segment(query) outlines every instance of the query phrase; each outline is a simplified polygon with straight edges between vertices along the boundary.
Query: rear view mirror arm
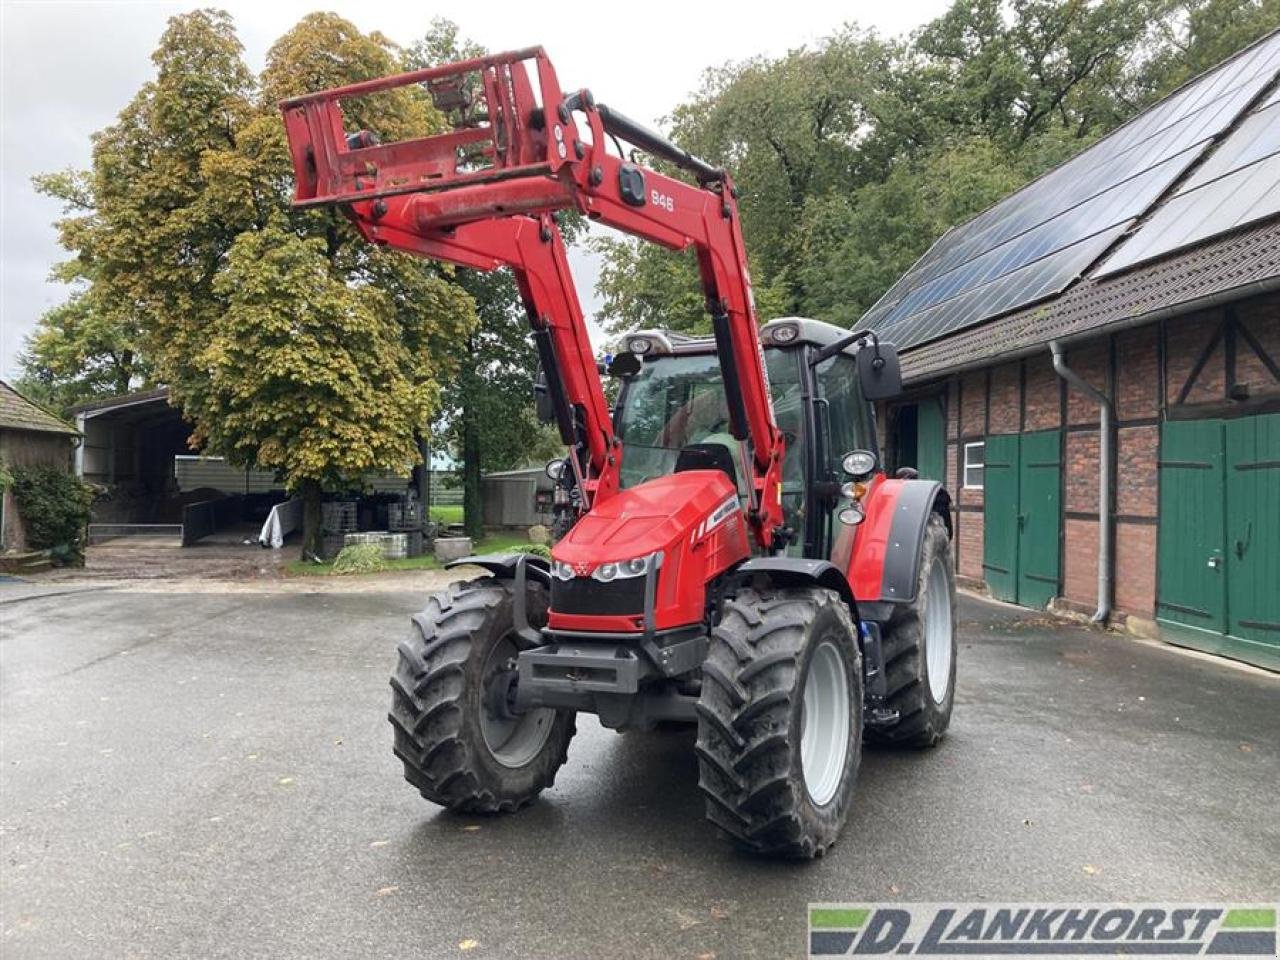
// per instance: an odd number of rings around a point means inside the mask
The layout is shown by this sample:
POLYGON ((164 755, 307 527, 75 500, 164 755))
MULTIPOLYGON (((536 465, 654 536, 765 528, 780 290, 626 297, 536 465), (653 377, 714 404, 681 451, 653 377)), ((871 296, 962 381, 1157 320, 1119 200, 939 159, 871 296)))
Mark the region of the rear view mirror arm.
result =
POLYGON ((863 339, 870 339, 878 354, 879 346, 878 339, 873 331, 864 330, 862 331, 854 331, 842 338, 821 348, 812 355, 809 361, 810 367, 815 367, 831 357, 842 352, 849 346, 863 339))

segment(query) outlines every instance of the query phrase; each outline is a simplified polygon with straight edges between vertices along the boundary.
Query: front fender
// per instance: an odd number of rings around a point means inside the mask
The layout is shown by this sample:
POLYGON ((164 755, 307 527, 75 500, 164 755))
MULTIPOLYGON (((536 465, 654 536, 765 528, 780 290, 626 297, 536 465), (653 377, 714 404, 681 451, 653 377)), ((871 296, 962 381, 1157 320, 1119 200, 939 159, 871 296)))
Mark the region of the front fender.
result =
POLYGON ((950 534, 950 495, 937 480, 902 480, 885 478, 873 485, 865 500, 866 518, 859 526, 853 540, 849 571, 849 578, 855 595, 865 604, 907 604, 915 602, 924 537, 929 518, 935 512, 942 516, 950 534))
POLYGON ((849 607, 851 616, 856 624, 860 619, 857 602, 849 583, 837 567, 828 561, 777 556, 764 556, 748 560, 734 569, 734 575, 744 581, 762 575, 779 586, 810 586, 826 588, 836 591, 849 607))
POLYGON ((545 558, 534 554, 512 552, 469 556, 445 564, 445 569, 452 569, 459 566, 477 566, 487 570, 499 579, 516 579, 518 563, 522 558, 526 561, 525 566, 529 577, 549 587, 550 583, 549 563, 545 558))

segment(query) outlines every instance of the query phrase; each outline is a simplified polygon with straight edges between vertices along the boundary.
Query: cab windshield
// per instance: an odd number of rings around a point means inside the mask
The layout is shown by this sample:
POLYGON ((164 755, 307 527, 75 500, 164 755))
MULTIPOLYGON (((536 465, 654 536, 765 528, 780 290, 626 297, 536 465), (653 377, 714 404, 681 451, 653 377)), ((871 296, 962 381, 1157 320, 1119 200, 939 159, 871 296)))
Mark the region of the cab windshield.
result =
MULTIPOLYGON (((614 423, 624 446, 620 483, 625 488, 673 472, 680 450, 690 444, 723 444, 735 459, 739 494, 745 497, 749 466, 743 462, 740 443, 730 434, 728 409, 719 360, 714 354, 657 357, 644 362, 640 372, 627 382, 614 423)), ((799 351, 771 349, 764 351, 776 421, 786 440, 783 479, 784 513, 795 514, 801 509, 804 491, 804 461, 799 351)))

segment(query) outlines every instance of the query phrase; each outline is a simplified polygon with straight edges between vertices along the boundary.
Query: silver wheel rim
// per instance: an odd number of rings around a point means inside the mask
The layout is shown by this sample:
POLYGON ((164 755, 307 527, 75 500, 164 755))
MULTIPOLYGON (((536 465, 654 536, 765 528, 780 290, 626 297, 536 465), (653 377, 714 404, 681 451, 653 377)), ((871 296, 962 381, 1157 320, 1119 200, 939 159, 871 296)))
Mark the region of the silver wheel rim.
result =
POLYGON ((504 669, 507 662, 516 658, 519 651, 509 637, 504 637, 490 651, 482 675, 484 679, 479 697, 480 723, 483 739, 490 753, 500 765, 510 768, 519 768, 531 762, 541 751, 549 739, 555 718, 555 710, 548 708, 537 708, 509 718, 497 715, 490 708, 486 694, 490 678, 504 669))
POLYGON ((941 564, 935 563, 929 576, 924 625, 926 653, 926 665, 930 694, 936 704, 944 703, 948 692, 952 661, 952 640, 951 599, 945 572, 941 564))
POLYGON ((850 707, 847 675, 843 656, 834 642, 827 640, 820 643, 810 661, 803 692, 801 723, 801 754, 802 772, 807 792, 814 803, 820 807, 831 801, 838 791, 843 775, 848 748, 850 724, 850 707))

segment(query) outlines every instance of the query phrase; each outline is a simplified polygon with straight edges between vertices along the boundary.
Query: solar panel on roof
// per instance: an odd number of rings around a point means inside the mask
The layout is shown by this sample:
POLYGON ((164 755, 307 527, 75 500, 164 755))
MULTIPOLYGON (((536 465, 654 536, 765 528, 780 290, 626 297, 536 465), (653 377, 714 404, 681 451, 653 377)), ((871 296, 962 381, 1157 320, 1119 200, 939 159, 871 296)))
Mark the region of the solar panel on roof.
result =
POLYGON ((1106 276, 1276 214, 1280 212, 1280 99, 1280 90, 1254 110, 1220 145, 1153 216, 1103 263, 1095 275, 1106 276))
MULTIPOLYGON (((859 328, 873 328, 902 347, 910 347, 1062 292, 1177 180, 1280 72, 1280 33, 1276 33, 1192 82, 1070 160, 940 238, 862 319, 859 328)), ((1265 151, 1275 131, 1259 128, 1249 141, 1254 152, 1265 151)))

